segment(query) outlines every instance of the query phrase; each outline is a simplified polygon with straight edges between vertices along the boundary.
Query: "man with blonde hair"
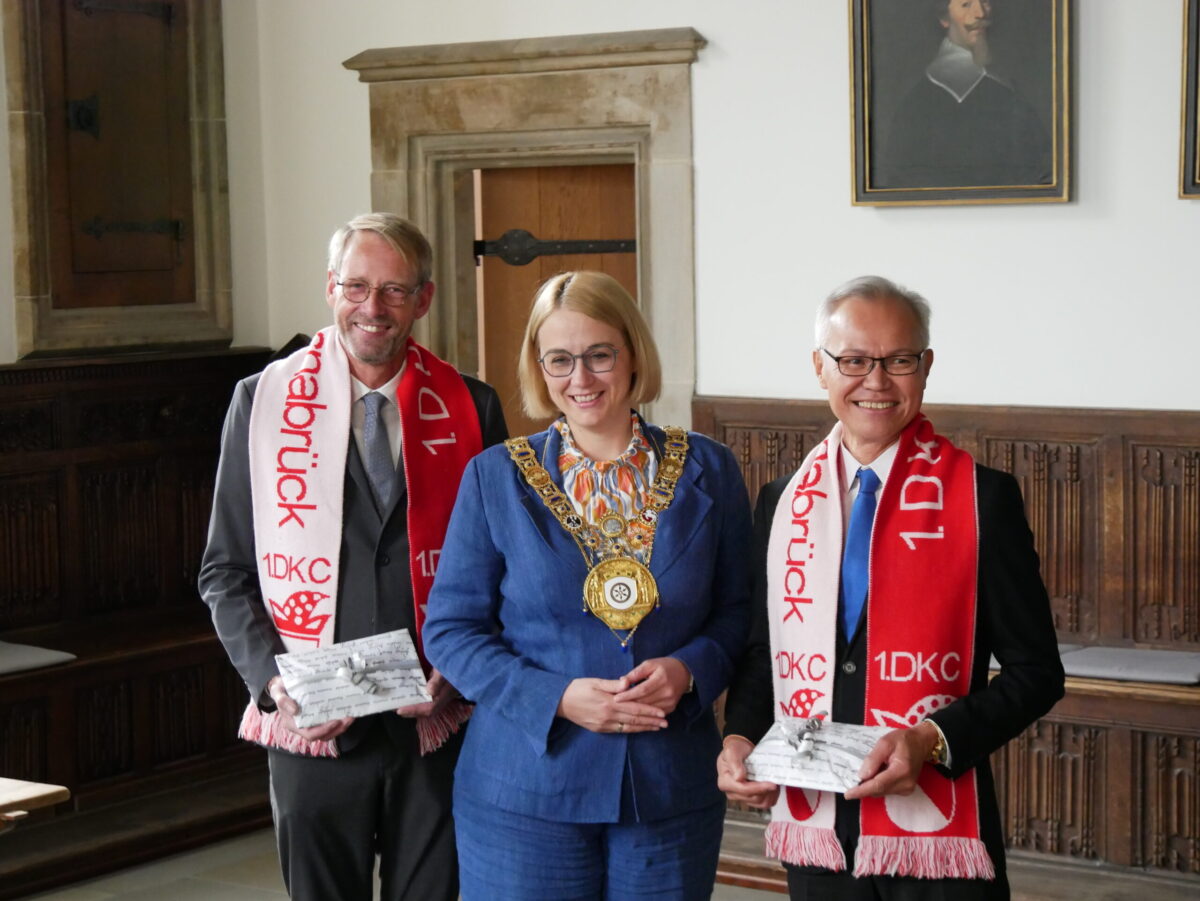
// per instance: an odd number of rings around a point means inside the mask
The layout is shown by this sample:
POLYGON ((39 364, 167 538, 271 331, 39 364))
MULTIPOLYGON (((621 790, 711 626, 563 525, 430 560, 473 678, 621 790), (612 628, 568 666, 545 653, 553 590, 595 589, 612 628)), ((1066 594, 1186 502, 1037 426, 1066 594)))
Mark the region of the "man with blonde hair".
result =
POLYGON ((306 346, 238 385, 225 424, 209 536, 198 583, 220 638, 250 693, 239 735, 268 748, 272 807, 285 883, 292 899, 370 901, 377 854, 383 899, 456 899, 459 888, 449 790, 468 708, 448 682, 426 664, 431 702, 358 719, 340 719, 304 728, 296 725, 299 707, 283 686, 274 655, 408 628, 420 653, 425 606, 460 477, 470 457, 507 436, 501 406, 492 388, 457 371, 411 339, 412 325, 429 311, 434 296, 429 243, 414 225, 389 213, 372 213, 350 220, 331 239, 325 297, 335 320, 306 346))

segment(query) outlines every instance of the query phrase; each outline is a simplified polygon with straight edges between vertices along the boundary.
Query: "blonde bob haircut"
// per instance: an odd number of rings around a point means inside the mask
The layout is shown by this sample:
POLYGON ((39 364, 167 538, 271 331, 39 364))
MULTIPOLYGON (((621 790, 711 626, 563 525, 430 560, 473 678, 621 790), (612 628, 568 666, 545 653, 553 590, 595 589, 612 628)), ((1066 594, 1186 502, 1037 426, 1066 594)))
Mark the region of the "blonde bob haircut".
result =
POLYGON ((661 391, 662 375, 660 358, 653 336, 638 306, 618 281, 603 272, 582 270, 560 273, 547 280, 536 292, 522 343, 518 365, 518 377, 524 411, 532 418, 555 416, 560 412, 551 401, 539 359, 538 332, 549 316, 561 308, 580 313, 621 331, 626 346, 618 352, 630 354, 633 371, 629 401, 633 407, 658 399, 661 391))

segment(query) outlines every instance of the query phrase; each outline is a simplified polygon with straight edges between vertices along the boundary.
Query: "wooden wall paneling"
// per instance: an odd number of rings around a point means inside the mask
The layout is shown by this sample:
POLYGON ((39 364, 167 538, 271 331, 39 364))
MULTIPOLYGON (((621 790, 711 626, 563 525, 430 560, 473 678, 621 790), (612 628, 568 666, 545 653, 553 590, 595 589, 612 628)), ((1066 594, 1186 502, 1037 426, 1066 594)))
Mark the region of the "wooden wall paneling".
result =
POLYGON ((134 767, 133 748, 133 694, 130 680, 123 679, 88 686, 77 693, 76 750, 78 765, 78 784, 74 792, 81 800, 89 784, 114 777, 131 773, 134 767))
POLYGON ((1126 644, 1130 633, 1127 610, 1127 560, 1132 551, 1128 540, 1127 523, 1132 514, 1128 488, 1128 469, 1124 447, 1124 427, 1130 423, 1113 423, 1114 427, 1102 431, 1101 445, 1102 453, 1101 507, 1098 517, 1102 531, 1102 557, 1097 566, 1096 574, 1099 581, 1099 635, 1106 644, 1126 644))
POLYGON ((196 453, 178 456, 174 462, 178 474, 171 487, 176 491, 174 503, 166 508, 176 513, 173 523, 175 537, 172 543, 174 566, 165 574, 171 587, 167 597, 177 597, 181 603, 194 603, 200 562, 206 543, 215 482, 215 469, 212 464, 211 454, 196 453))
POLYGON ((1031 528, 1060 637, 1067 641, 1094 639, 1098 633, 1098 593, 1093 574, 1100 555, 1097 516, 1099 504, 1097 448, 1094 441, 1031 441, 988 434, 983 439, 979 461, 1012 474, 1020 483, 1031 528))
POLYGON ((1196 474, 1200 465, 1200 449, 1172 444, 1135 441, 1130 443, 1128 462, 1131 472, 1130 485, 1132 514, 1128 521, 1128 545, 1133 552, 1129 561, 1128 610, 1132 617, 1130 638, 1149 644, 1200 643, 1200 488, 1196 474))
POLYGON ((62 489, 58 474, 52 471, 0 475, 0 622, 23 624, 57 621, 62 616, 61 599, 62 579, 59 529, 62 489))
POLYGON ((0 639, 70 651, 78 659, 52 668, 0 676, 0 771, 9 776, 65 784, 73 799, 5 837, 5 858, 0 861, 0 898, 76 874, 82 859, 95 872, 244 828, 264 823, 267 806, 255 774, 264 764, 261 752, 235 738, 246 691, 227 660, 195 589, 198 563, 205 539, 222 422, 236 380, 260 369, 269 354, 261 348, 233 352, 147 355, 0 366, 0 609, 0 639), (56 828, 61 820, 78 818, 93 826, 56 828), (62 867, 47 866, 50 853, 61 855, 62 867), (87 834, 84 848, 73 837, 87 834))
POLYGON ((146 743, 150 753, 150 767, 173 763, 203 754, 206 749, 204 687, 204 669, 201 664, 160 673, 148 680, 149 698, 148 724, 152 740, 146 743))
POLYGON ((243 744, 236 734, 247 700, 247 691, 240 677, 226 658, 207 661, 203 672, 205 697, 214 699, 204 707, 206 747, 211 754, 219 754, 230 747, 238 747, 243 744))
POLYGON ((48 765, 47 756, 48 736, 46 703, 43 698, 0 705, 0 774, 29 774, 21 777, 29 781, 42 782, 47 781, 48 765))
POLYGON ((11 404, 0 409, 0 454, 32 453, 48 451, 59 445, 59 438, 53 401, 44 400, 11 404))
POLYGON ((1093 831, 1099 836, 1100 860, 1123 866, 1133 865, 1134 855, 1132 845, 1136 824, 1144 817, 1143 800, 1134 771, 1134 730, 1128 722, 1115 722, 1106 728, 1093 724, 1073 724, 1072 728, 1089 730, 1097 734, 1105 750, 1104 764, 1093 773, 1093 781, 1088 787, 1091 793, 1099 796, 1095 809, 1093 831))
POLYGON ((1200 737, 1190 736, 1138 733, 1135 738, 1138 744, 1138 771, 1135 775, 1145 797, 1145 811, 1141 821, 1136 865, 1183 873, 1200 873, 1200 737))
POLYGON ((731 447, 741 466, 751 501, 756 499, 762 485, 795 470, 815 444, 819 442, 833 425, 833 419, 827 405, 804 401, 782 402, 747 399, 704 398, 696 400, 693 406, 693 429, 713 437, 731 447))
POLYGON ((1100 774, 1104 764, 1105 735, 1102 729, 1040 720, 993 756, 997 791, 1007 841, 1010 848, 1087 860, 1099 859, 1099 836, 1103 826, 1104 798, 1096 798, 1096 789, 1104 784, 1100 774))
POLYGON ((93 615, 152 606, 161 594, 162 578, 158 548, 159 523, 158 472, 153 459, 117 464, 98 464, 81 467, 80 476, 82 559, 86 588, 82 612, 93 615))

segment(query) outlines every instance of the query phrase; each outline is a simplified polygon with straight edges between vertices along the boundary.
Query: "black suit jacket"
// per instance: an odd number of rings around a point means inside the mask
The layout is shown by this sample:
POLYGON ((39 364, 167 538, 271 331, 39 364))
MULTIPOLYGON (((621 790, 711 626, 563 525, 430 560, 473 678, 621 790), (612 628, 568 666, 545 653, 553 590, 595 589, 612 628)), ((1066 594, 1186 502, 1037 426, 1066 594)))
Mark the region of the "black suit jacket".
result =
MULTIPOLYGON (((198 579, 201 596, 209 606, 218 636, 250 692, 264 710, 274 707, 264 688, 278 672, 273 655, 286 651, 264 606, 258 578, 254 540, 248 457, 248 429, 251 408, 259 374, 238 383, 225 421, 208 540, 198 579)), ((379 515, 354 439, 350 437, 346 468, 335 641, 343 641, 415 626, 407 530, 407 493, 402 471, 390 508, 379 515)), ((508 433, 496 391, 479 380, 463 375, 478 415, 484 448, 503 441, 508 433)), ((378 720, 391 731, 411 728, 411 724, 390 713, 360 720, 337 740, 342 751, 351 749, 378 720)))
MULTIPOLYGON (((944 733, 951 752, 950 775, 957 776, 974 767, 978 776, 982 837, 999 873, 1004 870, 1004 843, 988 756, 1049 710, 1064 693, 1064 677, 1049 605, 1017 481, 1006 473, 976 464, 980 538, 974 665, 968 694, 931 716, 944 733), (995 654, 1001 673, 989 681, 989 658, 995 654)), ((766 554, 772 518, 790 475, 763 486, 755 512, 754 570, 755 582, 750 643, 732 683, 727 700, 725 732, 758 741, 775 719, 766 593, 766 554)), ((848 645, 839 620, 832 719, 863 724, 867 667, 865 629, 860 629, 848 645)), ((838 797, 836 828, 850 862, 859 834, 859 803, 838 797)))

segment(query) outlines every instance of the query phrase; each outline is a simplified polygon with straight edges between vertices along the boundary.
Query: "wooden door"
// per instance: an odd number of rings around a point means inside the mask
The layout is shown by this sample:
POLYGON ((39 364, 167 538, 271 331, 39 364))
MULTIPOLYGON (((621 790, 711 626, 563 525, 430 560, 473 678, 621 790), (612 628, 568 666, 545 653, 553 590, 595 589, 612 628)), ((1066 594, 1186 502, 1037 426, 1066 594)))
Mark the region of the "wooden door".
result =
MULTIPOLYGON (((481 169, 476 189, 477 239, 495 241, 510 230, 523 229, 542 241, 629 240, 636 236, 636 202, 633 164, 481 169)), ((636 299, 637 295, 637 256, 633 251, 539 256, 524 265, 511 265, 496 256, 483 256, 478 280, 480 353, 480 375, 499 392, 511 435, 527 435, 545 428, 548 420, 531 420, 522 411, 516 373, 519 349, 536 287, 558 272, 580 269, 601 270, 615 277, 636 299)))

